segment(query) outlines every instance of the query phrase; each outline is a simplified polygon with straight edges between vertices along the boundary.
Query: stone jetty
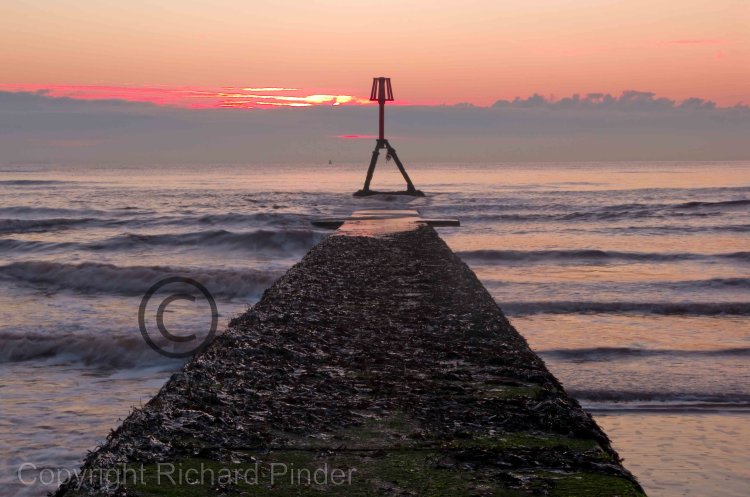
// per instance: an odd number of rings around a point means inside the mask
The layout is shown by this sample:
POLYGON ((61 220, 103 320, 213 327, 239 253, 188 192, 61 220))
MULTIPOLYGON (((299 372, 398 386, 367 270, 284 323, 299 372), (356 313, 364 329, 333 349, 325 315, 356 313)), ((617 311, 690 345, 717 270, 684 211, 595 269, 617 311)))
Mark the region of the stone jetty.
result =
POLYGON ((265 292, 258 304, 232 321, 207 349, 187 362, 144 407, 135 409, 98 449, 88 454, 79 475, 63 484, 56 495, 161 496, 495 496, 643 496, 643 490, 622 464, 604 432, 564 389, 505 316, 470 268, 442 241, 432 225, 452 224, 450 220, 424 220, 414 211, 364 211, 342 220, 324 220, 337 228, 265 292))

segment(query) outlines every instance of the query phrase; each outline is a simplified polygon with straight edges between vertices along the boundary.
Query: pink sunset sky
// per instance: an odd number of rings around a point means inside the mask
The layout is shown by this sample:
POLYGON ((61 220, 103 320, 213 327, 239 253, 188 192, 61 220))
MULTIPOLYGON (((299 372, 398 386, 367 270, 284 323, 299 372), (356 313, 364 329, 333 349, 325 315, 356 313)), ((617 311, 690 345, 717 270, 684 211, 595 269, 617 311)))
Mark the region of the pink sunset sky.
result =
POLYGON ((377 130, 377 113, 368 100, 373 76, 391 77, 396 101, 388 105, 386 134, 398 142, 399 152, 412 161, 746 160, 750 155, 750 4, 747 0, 403 0, 355 1, 333 0, 19 0, 0 3, 0 148, 5 162, 84 163, 345 162, 366 158, 377 130))
POLYGON ((365 104, 372 76, 392 76, 397 103, 423 105, 467 103, 488 107, 498 100, 537 94, 553 101, 573 94, 606 93, 618 95, 627 90, 647 91, 678 101, 697 96, 726 107, 750 102, 750 2, 729 0, 631 1, 585 0, 507 1, 494 0, 349 2, 341 0, 308 1, 184 0, 41 1, 0 3, 0 91, 47 91, 47 95, 87 99, 120 99, 191 108, 351 105, 365 104))

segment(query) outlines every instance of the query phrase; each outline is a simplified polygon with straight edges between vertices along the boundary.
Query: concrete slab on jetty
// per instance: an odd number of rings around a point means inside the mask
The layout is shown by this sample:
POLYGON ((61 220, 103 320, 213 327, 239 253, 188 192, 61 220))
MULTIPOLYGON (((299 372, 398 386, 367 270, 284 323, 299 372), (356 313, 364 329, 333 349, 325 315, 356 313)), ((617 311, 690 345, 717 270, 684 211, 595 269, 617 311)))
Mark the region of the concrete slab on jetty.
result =
POLYGON ((360 210, 354 212, 351 216, 344 218, 336 218, 316 219, 311 221, 312 225, 319 227, 338 230, 338 234, 343 234, 351 236, 375 236, 413 229, 421 225, 436 227, 460 226, 459 219, 443 218, 438 219, 432 218, 423 218, 417 210, 360 210))
POLYGON ((176 373, 146 406, 135 410, 99 449, 87 455, 80 478, 65 482, 56 495, 190 495, 491 496, 638 496, 645 495, 592 418, 566 392, 507 319, 468 266, 455 255, 430 226, 416 221, 413 212, 389 215, 370 212, 347 219, 337 236, 328 236, 272 286, 252 309, 231 321, 227 330, 176 373), (108 486, 100 476, 108 471, 121 477, 108 486))

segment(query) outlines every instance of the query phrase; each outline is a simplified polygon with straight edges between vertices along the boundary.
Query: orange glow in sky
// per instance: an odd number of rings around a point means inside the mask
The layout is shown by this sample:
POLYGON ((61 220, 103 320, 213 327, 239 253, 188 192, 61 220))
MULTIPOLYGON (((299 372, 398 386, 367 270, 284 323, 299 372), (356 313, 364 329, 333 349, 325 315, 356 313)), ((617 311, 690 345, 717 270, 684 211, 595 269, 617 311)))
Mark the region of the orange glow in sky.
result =
POLYGON ((539 93, 547 98, 601 92, 617 95, 624 90, 648 91, 676 100, 699 96, 725 106, 750 102, 750 3, 746 0, 560 0, 528 1, 468 0, 458 3, 446 0, 379 0, 377 4, 342 0, 253 2, 243 0, 185 1, 169 0, 58 0, 54 2, 0 2, 0 85, 50 89, 54 93, 76 92, 75 99, 108 94, 108 98, 143 99, 160 104, 198 107, 346 105, 361 104, 373 76, 391 76, 397 98, 416 104, 470 103, 487 106, 498 100, 539 93), (226 98, 217 93, 242 94, 226 98))
POLYGON ((0 91, 11 91, 42 92, 53 97, 65 97, 83 100, 103 100, 114 99, 135 102, 153 103, 157 105, 199 109, 204 108, 243 108, 248 109, 260 106, 303 107, 318 105, 363 105, 372 103, 367 99, 349 95, 340 95, 318 94, 306 95, 304 90, 289 88, 192 88, 101 86, 55 85, 26 85, 0 84, 0 91))

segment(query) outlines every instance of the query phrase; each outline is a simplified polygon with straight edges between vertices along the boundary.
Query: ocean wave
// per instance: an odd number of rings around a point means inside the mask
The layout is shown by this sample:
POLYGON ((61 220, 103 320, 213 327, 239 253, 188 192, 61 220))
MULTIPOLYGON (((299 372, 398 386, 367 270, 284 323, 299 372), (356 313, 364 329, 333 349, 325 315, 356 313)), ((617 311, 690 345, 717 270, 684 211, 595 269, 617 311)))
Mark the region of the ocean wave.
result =
POLYGON ((701 289, 729 289, 750 288, 750 278, 735 277, 733 278, 712 278, 700 280, 671 281, 665 282, 655 282, 656 286, 660 284, 671 289, 682 289, 686 290, 701 289))
POLYGON ((231 212, 222 213, 191 215, 186 214, 180 215, 167 215, 135 218, 130 221, 133 226, 214 226, 228 225, 232 226, 236 225, 247 226, 295 226, 304 227, 309 226, 308 216, 300 214, 277 212, 262 212, 244 213, 231 212))
POLYGON ((738 199, 734 200, 712 201, 695 201, 687 202, 675 205, 676 208, 686 209, 690 209, 704 207, 735 207, 750 206, 750 199, 738 199))
POLYGON ((590 281, 586 282, 568 281, 542 282, 507 281, 500 276, 496 278, 489 276, 482 278, 486 287, 499 298, 510 298, 520 296, 528 298, 566 298, 571 295, 586 295, 593 296, 615 292, 619 295, 639 295, 643 297, 654 295, 669 295, 672 300, 685 300, 691 295, 699 296, 702 302, 706 302, 709 292, 716 292, 714 298, 737 303, 737 296, 742 295, 750 296, 750 278, 715 278, 688 280, 657 280, 608 282, 590 281))
POLYGON ((96 209, 73 209, 57 207, 23 206, 9 206, 7 207, 0 207, 0 214, 4 216, 22 216, 42 220, 50 216, 57 217, 71 217, 80 216, 93 217, 107 214, 107 211, 96 209))
POLYGON ((711 218, 720 216, 726 211, 730 212, 738 208, 745 208, 750 204, 748 199, 713 201, 698 201, 678 203, 627 203, 599 206, 580 206, 573 203, 525 203, 523 198, 517 203, 469 203, 465 205, 453 205, 448 208, 435 208, 442 215, 456 215, 460 213, 465 221, 492 222, 560 222, 636 220, 651 219, 662 219, 711 218))
POLYGON ((310 230, 260 230, 245 232, 235 232, 224 230, 209 230, 204 231, 170 234, 144 234, 128 233, 97 242, 86 244, 84 248, 95 250, 127 249, 144 246, 165 246, 174 247, 182 245, 188 245, 198 247, 217 247, 250 250, 291 251, 307 250, 320 241, 325 236, 322 232, 310 230))
POLYGON ((0 234, 24 233, 33 232, 41 232, 54 230, 58 230, 87 225, 97 222, 95 218, 51 218, 49 219, 0 219, 0 234))
POLYGON ((716 257, 721 257, 729 259, 742 261, 746 262, 750 262, 750 252, 740 252, 721 254, 716 254, 716 257))
POLYGON ((71 228, 86 227, 107 227, 126 226, 133 229, 167 226, 201 227, 206 226, 235 226, 250 227, 259 226, 297 228, 298 231, 304 231, 309 224, 307 217, 297 214, 262 212, 243 214, 236 213, 218 214, 145 216, 149 213, 132 207, 117 208, 111 211, 81 210, 52 208, 10 207, 0 209, 0 214, 6 217, 0 219, 0 234, 53 231, 71 228))
POLYGON ((88 366, 99 366, 118 369, 139 366, 149 366, 176 362, 154 352, 145 342, 136 329, 131 336, 111 336, 104 333, 59 336, 38 334, 22 336, 4 333, 0 333, 0 363, 17 362, 32 360, 48 360, 57 362, 78 363, 88 366))
MULTIPOLYGON (((204 231, 172 234, 147 234, 127 233, 99 241, 86 243, 68 242, 53 242, 7 238, 0 239, 0 249, 7 251, 26 252, 52 251, 61 249, 98 251, 115 250, 126 250, 142 247, 157 247, 166 246, 171 247, 188 246, 198 248, 217 248, 253 251, 265 251, 280 254, 291 252, 307 251, 325 236, 323 232, 310 230, 260 230, 248 232, 233 232, 225 230, 204 231)), ((22 223, 26 228, 26 232, 30 232, 35 223, 22 223)), ((47 223, 41 223, 38 228, 43 231, 47 223)), ((9 228, 5 234, 16 233, 9 228)), ((2 233, 2 220, 0 220, 0 233, 2 233)))
POLYGON ((570 301, 542 301, 538 302, 499 302, 500 307, 510 316, 523 316, 541 314, 619 314, 623 313, 632 314, 679 315, 694 316, 706 316, 729 315, 746 316, 750 315, 750 303, 738 302, 697 303, 683 302, 615 302, 570 301))
POLYGON ((14 262, 0 267, 0 279, 41 288, 46 292, 59 291, 70 291, 89 294, 103 293, 132 296, 144 294, 153 283, 170 276, 182 276, 201 282, 215 297, 234 298, 256 297, 282 274, 277 271, 269 271, 245 269, 241 270, 186 268, 163 266, 118 266, 109 264, 93 263, 67 264, 43 261, 14 262))
POLYGON ((554 216, 554 220, 565 221, 611 221, 625 219, 670 218, 674 217, 678 218, 695 217, 703 218, 721 216, 720 212, 707 212, 703 211, 691 212, 676 212, 669 210, 646 208, 641 209, 627 210, 614 210, 604 209, 597 211, 589 211, 575 212, 554 216))
POLYGON ((25 253, 65 249, 69 249, 72 247, 76 247, 78 244, 71 242, 47 242, 35 240, 20 240, 8 238, 0 238, 0 250, 6 252, 16 251, 25 253))
POLYGON ((637 252, 607 251, 595 249, 563 250, 534 250, 530 251, 512 250, 500 250, 485 249, 456 252, 460 257, 471 261, 491 262, 502 261, 532 263, 552 261, 557 262, 571 261, 576 262, 613 262, 617 261, 632 262, 667 262, 697 260, 726 259, 735 261, 750 262, 750 252, 743 252, 708 254, 669 252, 637 252))
POLYGON ((613 221, 633 219, 637 220, 646 219, 661 219, 673 217, 682 218, 704 218, 721 216, 720 212, 669 212, 646 209, 640 209, 632 211, 611 210, 563 212, 558 213, 496 214, 479 213, 474 216, 466 216, 467 220, 499 222, 574 222, 597 221, 613 221))
POLYGON ((206 214, 194 217, 186 217, 177 221, 177 224, 191 225, 196 224, 212 225, 219 224, 236 224, 259 223, 277 225, 302 224, 307 225, 307 217, 299 214, 295 214, 276 212, 265 212, 243 213, 230 212, 222 214, 206 214))
POLYGON ((721 224, 699 225, 675 224, 677 225, 648 225, 638 226, 634 225, 624 226, 614 226, 596 227, 586 230, 591 231, 607 233, 626 233, 644 232, 650 234, 693 233, 716 232, 728 232, 745 233, 750 232, 750 224, 721 224))
POLYGON ((571 396, 582 401, 605 402, 653 402, 684 405, 696 403, 703 404, 719 404, 750 405, 750 394, 744 393, 691 392, 675 391, 621 390, 591 389, 579 389, 571 388, 566 389, 571 396))
POLYGON ((17 186, 25 186, 50 185, 67 184, 72 183, 68 181, 52 180, 0 180, 0 185, 17 186))
POLYGON ((698 350, 663 349, 647 349, 628 347, 592 347, 590 348, 554 349, 537 351, 542 357, 575 362, 590 362, 609 361, 621 359, 658 357, 663 356, 700 357, 750 356, 750 347, 742 347, 722 349, 698 350))

